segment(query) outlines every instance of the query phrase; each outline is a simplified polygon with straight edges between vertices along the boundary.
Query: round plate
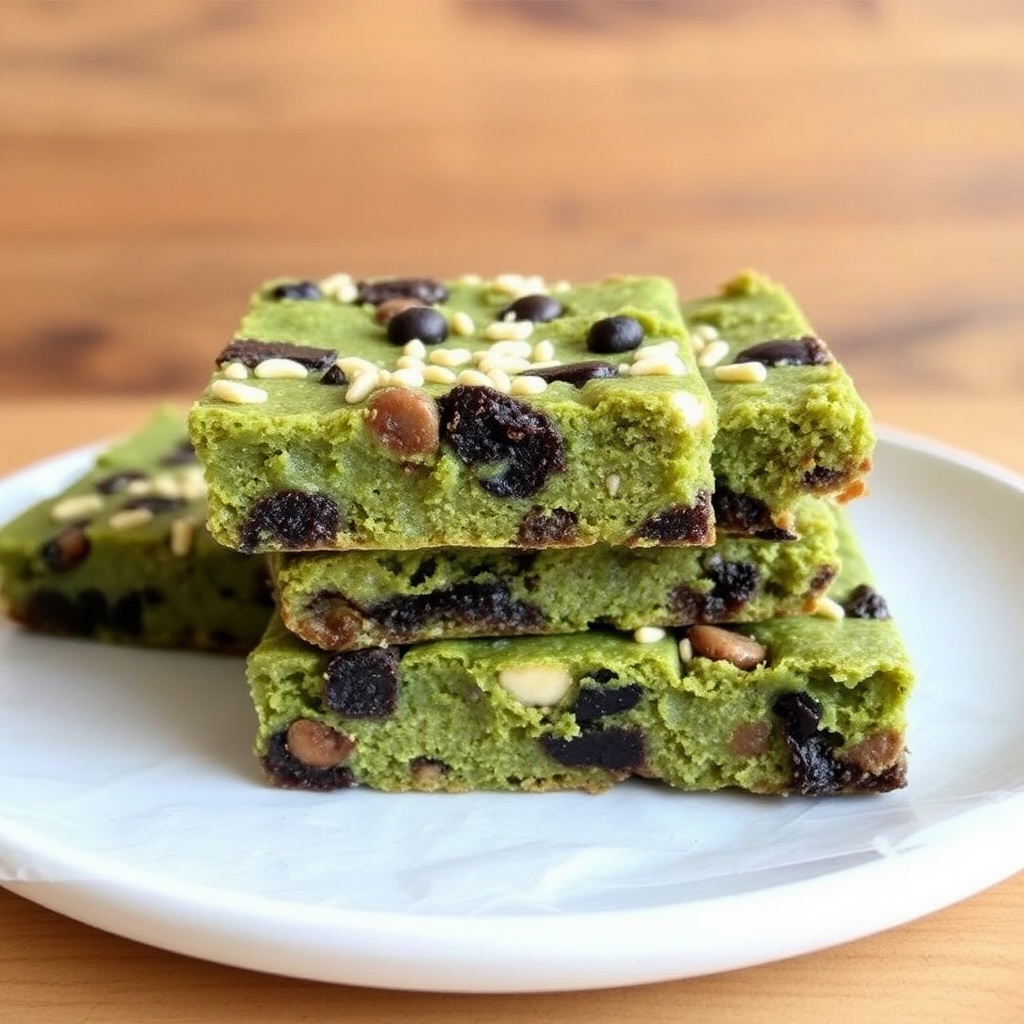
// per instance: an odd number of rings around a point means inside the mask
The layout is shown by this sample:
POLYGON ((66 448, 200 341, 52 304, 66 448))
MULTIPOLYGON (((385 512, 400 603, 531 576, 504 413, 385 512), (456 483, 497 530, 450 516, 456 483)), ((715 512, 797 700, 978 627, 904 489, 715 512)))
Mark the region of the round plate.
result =
MULTIPOLYGON (((471 992, 570 990, 674 979, 745 966, 815 950, 899 924, 967 896, 1024 868, 1024 681, 1017 651, 1024 544, 1024 482, 1004 471, 929 443, 885 432, 878 447, 871 496, 851 509, 879 583, 903 631, 920 679, 911 704, 910 785, 898 794, 830 799, 760 798, 737 793, 685 794, 638 781, 604 794, 379 794, 361 789, 330 795, 275 791, 262 782, 249 749, 255 725, 240 661, 41 638, 0 626, 0 883, 32 900, 111 932, 210 960, 299 977, 384 987, 471 992)), ((0 519, 54 491, 86 468, 93 451, 83 450, 47 461, 0 482, 0 519)))

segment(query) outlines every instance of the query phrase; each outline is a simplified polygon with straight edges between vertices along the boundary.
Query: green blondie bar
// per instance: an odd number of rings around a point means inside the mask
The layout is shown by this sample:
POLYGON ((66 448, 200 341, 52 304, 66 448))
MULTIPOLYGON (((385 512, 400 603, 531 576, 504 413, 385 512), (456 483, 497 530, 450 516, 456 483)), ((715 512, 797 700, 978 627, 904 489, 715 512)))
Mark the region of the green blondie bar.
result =
POLYGON ((810 494, 844 503, 864 493, 875 444, 870 413, 843 367, 817 336, 787 290, 762 275, 747 272, 728 282, 717 296, 685 302, 682 308, 698 353, 697 359, 718 409, 719 425, 713 456, 715 483, 714 508, 719 532, 753 534, 772 539, 784 538, 794 532, 793 509, 799 496, 810 494))
POLYGON ((61 493, 30 508, 0 530, 0 598, 9 617, 37 632, 160 647, 247 654, 262 635, 273 608, 264 559, 245 556, 216 544, 205 528, 205 488, 202 472, 190 444, 182 415, 166 408, 155 414, 135 435, 100 454, 91 470, 61 493))
POLYGON ((269 781, 278 786, 327 791, 361 785, 383 790, 603 790, 635 774, 690 791, 736 787, 759 793, 822 795, 893 790, 906 784, 905 709, 913 678, 908 656, 882 598, 871 586, 852 537, 843 526, 844 571, 833 589, 832 609, 845 608, 845 618, 806 616, 729 628, 699 625, 644 644, 620 633, 597 631, 552 637, 456 640, 330 654, 304 644, 275 620, 248 662, 248 679, 260 723, 255 750, 269 781))
POLYGON ((800 539, 775 543, 746 537, 721 537, 714 547, 625 548, 596 545, 581 549, 550 548, 534 551, 476 548, 419 549, 405 552, 276 553, 268 556, 279 611, 287 628, 310 643, 329 650, 412 643, 430 639, 580 632, 596 625, 631 631, 643 627, 760 620, 810 611, 835 578, 839 568, 834 512, 828 502, 807 498, 798 505, 794 526, 800 539))
POLYGON ((354 282, 337 276, 324 282, 271 282, 257 292, 234 340, 217 355, 214 379, 191 411, 190 430, 209 484, 209 528, 221 543, 242 551, 380 549, 456 546, 496 547, 707 545, 713 542, 711 452, 717 416, 686 335, 673 284, 660 277, 613 278, 594 284, 552 287, 520 277, 442 282, 417 278, 354 282))

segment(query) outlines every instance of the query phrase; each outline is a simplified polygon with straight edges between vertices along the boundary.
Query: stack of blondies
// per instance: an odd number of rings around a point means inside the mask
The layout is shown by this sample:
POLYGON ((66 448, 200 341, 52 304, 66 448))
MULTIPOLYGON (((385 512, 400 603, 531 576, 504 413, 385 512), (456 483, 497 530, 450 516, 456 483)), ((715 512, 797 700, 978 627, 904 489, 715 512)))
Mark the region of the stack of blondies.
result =
POLYGON ((248 678, 260 725, 255 750, 269 779, 276 785, 326 790, 362 785, 386 790, 601 789, 634 775, 687 789, 738 787, 757 792, 822 794, 890 790, 905 784, 905 708, 912 672, 882 597, 873 588, 840 505, 862 494, 874 447, 869 415, 846 373, 782 288, 755 274, 741 275, 714 297, 681 303, 665 278, 618 277, 583 285, 513 275, 446 281, 412 278, 358 281, 342 273, 322 281, 279 279, 258 290, 235 338, 218 353, 212 382, 190 413, 190 433, 208 485, 208 529, 223 546, 268 561, 278 611, 248 660, 248 678))

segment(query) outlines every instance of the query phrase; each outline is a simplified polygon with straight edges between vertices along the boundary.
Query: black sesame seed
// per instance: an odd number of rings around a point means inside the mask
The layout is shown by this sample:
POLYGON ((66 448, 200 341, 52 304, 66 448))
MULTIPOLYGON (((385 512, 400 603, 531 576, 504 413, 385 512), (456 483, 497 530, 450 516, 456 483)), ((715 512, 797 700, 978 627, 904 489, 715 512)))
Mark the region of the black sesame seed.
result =
POLYGON ((273 300, 318 300, 322 298, 322 294, 317 284, 309 280, 301 280, 292 282, 287 282, 276 285, 268 292, 268 297, 273 300))
POLYGON ((537 323, 544 323, 549 322, 563 315, 565 311, 564 306, 557 300, 545 294, 530 294, 519 298, 499 311, 497 319, 502 320, 511 315, 517 321, 529 321, 537 323))
POLYGON ((635 318, 627 316, 613 316, 596 321, 589 330, 586 342, 587 349, 593 353, 612 354, 634 350, 639 347, 643 340, 643 328, 635 318))
POLYGON ((403 345, 416 338, 425 344, 436 344, 446 340, 448 333, 447 321, 444 316, 436 310, 428 307, 412 307, 392 317, 387 323, 387 333, 389 341, 396 345, 403 345))

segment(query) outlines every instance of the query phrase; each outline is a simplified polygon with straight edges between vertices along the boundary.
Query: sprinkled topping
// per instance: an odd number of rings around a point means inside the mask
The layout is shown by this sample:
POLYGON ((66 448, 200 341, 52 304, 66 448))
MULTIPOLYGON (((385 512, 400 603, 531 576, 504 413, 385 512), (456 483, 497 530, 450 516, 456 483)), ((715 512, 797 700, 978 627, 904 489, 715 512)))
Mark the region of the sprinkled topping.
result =
POLYGON ((767 378, 767 368, 761 362, 747 362, 745 363, 736 363, 724 366, 716 366, 713 371, 717 380, 727 383, 761 383, 767 378))
POLYGON ((240 338, 234 340, 221 351, 214 361, 219 365, 230 362, 237 361, 250 368, 254 368, 263 362, 272 359, 286 359, 297 362, 310 369, 326 370, 334 361, 337 355, 336 351, 317 347, 293 344, 286 342, 271 342, 240 338))
POLYGON ((653 626, 643 626, 635 630, 633 635, 634 641, 640 644, 649 644, 656 643, 665 638, 666 632, 664 628, 653 626))
POLYGON ((268 397, 267 392, 259 388, 244 384, 238 381, 219 379, 214 381, 211 386, 211 392, 213 396, 223 401, 233 404, 260 404, 266 402, 268 397))
POLYGON ((530 321, 536 323, 546 323, 564 315, 565 309, 562 303, 548 295, 535 293, 521 296, 498 312, 497 319, 504 321, 530 321))
POLYGON ((488 325, 484 330, 484 336, 490 340, 497 341, 503 341, 524 340, 532 334, 534 326, 532 321, 497 321, 488 325))
POLYGON ((403 387, 421 387, 425 381, 424 375, 422 369, 406 367, 397 369, 390 374, 389 383, 403 387))
POLYGON ((694 652, 692 643, 689 639, 684 637, 678 642, 678 647, 680 658, 683 663, 689 663, 694 658, 694 652))
POLYGON ((465 365, 473 360, 473 354, 469 349, 461 348, 441 348, 430 351, 428 358, 429 362, 438 366, 449 367, 465 365))
POLYGON ((505 394, 511 394, 511 379, 508 373, 498 367, 493 367, 486 371, 487 375, 490 379, 493 387, 505 394))
POLYGON ((64 523, 90 516, 99 511, 103 506, 103 501, 99 494, 83 494, 65 498, 57 502, 51 509, 51 517, 55 522, 64 523))
POLYGON ((490 283, 490 287, 494 290, 516 298, 536 293, 542 293, 547 290, 543 278, 535 275, 529 276, 513 273, 504 273, 496 276, 490 283))
POLYGON ((511 381, 509 393, 515 396, 527 396, 540 394, 547 389, 548 383, 543 377, 535 375, 514 376, 511 381))
MULTIPOLYGON (((109 495, 130 490, 131 487, 149 479, 145 473, 135 470, 120 470, 103 477, 94 483, 94 488, 99 494, 109 495)), ((161 464, 166 464, 165 460, 161 460, 161 464)))
POLYGON ((817 600, 814 609, 813 614, 820 617, 837 621, 842 620, 845 616, 845 611, 842 605, 833 599, 827 596, 820 596, 817 600))
POLYGON ((128 530, 137 528, 147 524, 155 517, 151 509, 144 507, 138 507, 119 510, 109 517, 108 525, 115 530, 128 530))
POLYGON ((178 557, 185 557, 192 551, 194 543, 198 522, 193 516, 183 516, 172 521, 170 528, 169 544, 172 554, 178 557))
POLYGON ((397 369, 414 369, 422 371, 426 365, 423 359, 418 357, 403 355, 397 359, 395 365, 397 369))
POLYGON ((649 376, 653 375, 676 376, 684 376, 688 371, 686 366, 678 356, 662 357, 655 356, 635 359, 629 367, 629 376, 649 376))
POLYGON ((435 365, 427 365, 423 371, 424 381, 426 382, 440 384, 451 384, 456 382, 457 376, 454 372, 446 367, 435 365))
POLYGON ((446 340, 448 332, 448 325, 444 316, 436 310, 428 307, 414 306, 396 314, 387 322, 387 338, 394 344, 403 346, 414 339, 420 341, 425 345, 433 345, 446 340))
POLYGON ((638 348, 644 340, 643 328, 635 318, 627 316, 613 316, 598 320, 593 324, 588 332, 586 343, 588 351, 601 354, 612 354, 625 352, 638 348))
POLYGON ((691 333, 696 337, 700 338, 702 342, 709 343, 719 338, 719 333, 717 329, 713 324, 699 324, 693 327, 691 333))
POLYGON ((531 357, 534 362, 541 363, 548 362, 554 359, 555 353, 553 342, 548 339, 544 339, 535 343, 532 350, 531 357))
POLYGON ((729 353, 729 345, 725 340, 717 339, 708 343, 698 357, 698 364, 703 367, 713 367, 722 361, 729 353))
POLYGON ((248 376, 248 369, 242 362, 235 360, 224 364, 221 368, 221 372, 227 379, 236 380, 245 380, 248 376))
POLYGON ((267 294, 268 298, 278 301, 285 300, 303 300, 310 301, 319 300, 322 296, 320 289, 317 284, 310 280, 300 280, 280 283, 271 288, 267 294))
POLYGON ((609 496, 614 498, 619 492, 621 485, 621 478, 619 474, 608 474, 605 480, 605 489, 609 496))
POLYGON ((489 387, 494 386, 491 378, 485 373, 472 369, 467 368, 460 371, 457 379, 460 384, 489 387))
POLYGON ((466 311, 458 311, 452 314, 450 322, 451 329, 454 334, 461 336, 465 336, 472 335, 475 331, 475 324, 471 316, 466 311))
POLYGON ((421 339, 415 338, 407 342, 403 347, 403 356, 410 357, 420 360, 426 359, 427 350, 421 339))
POLYGON ((341 303, 351 303, 355 301, 358 291, 354 279, 348 273, 336 273, 320 281, 319 286, 321 293, 326 297, 332 298, 341 303))
POLYGON ((308 373, 307 367, 295 360, 288 358, 270 358, 258 363, 254 370, 254 376, 263 379, 303 379, 307 377, 308 373))
POLYGON ((380 385, 381 375, 375 366, 357 374, 347 388, 345 395, 345 401, 349 404, 355 404, 365 399, 380 385))
POLYGON ((181 497, 189 501, 198 500, 206 496, 207 487, 202 466, 196 466, 185 472, 179 479, 179 492, 181 497))

